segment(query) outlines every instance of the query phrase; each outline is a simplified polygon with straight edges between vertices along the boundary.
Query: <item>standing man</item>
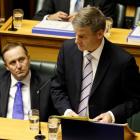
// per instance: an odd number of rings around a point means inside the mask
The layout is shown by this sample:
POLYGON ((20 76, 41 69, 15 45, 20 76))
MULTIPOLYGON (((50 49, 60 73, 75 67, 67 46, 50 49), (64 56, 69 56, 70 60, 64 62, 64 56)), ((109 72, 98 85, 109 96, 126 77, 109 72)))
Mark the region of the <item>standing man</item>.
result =
POLYGON ((68 40, 64 42, 63 46, 60 50, 57 63, 57 67, 56 74, 52 82, 51 93, 54 104, 58 111, 61 115, 72 116, 86 116, 100 122, 111 123, 111 122, 122 123, 126 122, 127 118, 133 114, 140 110, 140 83, 139 70, 136 64, 134 57, 132 56, 121 48, 114 45, 108 41, 104 38, 104 34, 106 21, 104 16, 101 11, 94 7, 86 7, 81 10, 76 16, 72 22, 76 35, 75 39, 68 40))
POLYGON ((50 103, 49 87, 50 85, 48 81, 49 79, 47 75, 34 70, 31 68, 30 70, 30 57, 27 50, 22 44, 18 43, 10 43, 1 48, 1 53, 6 69, 1 69, 0 72, 0 116, 3 117, 19 119, 28 119, 28 114, 29 110, 34 109, 40 109, 40 120, 43 121, 47 121, 48 117, 50 114, 52 107, 50 103), (39 94, 36 92, 40 89, 41 89, 39 94), (42 89, 40 88, 47 83, 42 89), (39 99, 39 95, 40 93, 40 97, 39 99))
POLYGON ((88 6, 95 6, 99 8, 106 16, 109 16, 113 18, 115 6, 116 5, 114 1, 112 0, 58 0, 44 0, 44 4, 43 5, 42 10, 41 10, 35 14, 34 19, 39 20, 45 19, 54 20, 59 20, 70 21, 72 20, 74 15, 76 11, 77 13, 76 6, 79 1, 80 5, 80 8, 88 6))

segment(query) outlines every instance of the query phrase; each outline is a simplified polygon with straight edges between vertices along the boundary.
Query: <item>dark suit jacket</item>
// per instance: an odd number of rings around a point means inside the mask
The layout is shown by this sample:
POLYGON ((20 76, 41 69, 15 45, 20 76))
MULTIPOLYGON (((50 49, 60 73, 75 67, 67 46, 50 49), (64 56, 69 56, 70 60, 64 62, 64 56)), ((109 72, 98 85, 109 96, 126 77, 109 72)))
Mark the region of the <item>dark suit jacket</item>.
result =
MULTIPOLYGON (((70 0, 45 0, 43 6, 42 10, 36 13, 34 17, 34 19, 38 20, 42 20, 45 15, 56 13, 56 12, 60 11, 67 12, 65 13, 69 14, 70 4, 70 0)), ((106 16, 111 16, 112 18, 114 14, 115 2, 112 0, 85 0, 84 6, 90 5, 92 6, 96 6, 100 8, 106 16)))
MULTIPOLYGON (((113 45, 105 39, 105 43, 99 62, 92 87, 90 96, 89 101, 89 114, 90 118, 95 117, 101 113, 108 111, 112 111, 115 117, 117 123, 124 123, 128 117, 139 110, 140 110, 140 82, 139 71, 134 58, 129 54, 120 48, 113 45)), ((77 112, 80 101, 81 80, 82 78, 83 53, 79 50, 73 40, 67 40, 64 44, 60 51, 58 58, 56 75, 52 81, 51 93, 55 106, 61 115, 64 113, 66 109, 71 109, 77 112)))
MULTIPOLYGON (((54 112, 51 100, 50 99, 50 95, 49 91, 50 87, 50 79, 48 79, 47 75, 42 73, 36 72, 38 71, 31 70, 31 83, 30 87, 31 87, 30 91, 31 99, 31 108, 34 109, 39 109, 39 102, 40 104, 40 116, 41 121, 47 121, 49 115, 53 114, 54 112), (40 102, 39 99, 39 94, 37 94, 37 92, 40 88, 40 102), (47 83, 45 87, 42 88, 42 86, 46 83, 47 83)), ((11 81, 10 72, 4 69, 0 71, 0 105, 0 117, 6 117, 7 113, 8 105, 9 96, 9 92, 11 81)))

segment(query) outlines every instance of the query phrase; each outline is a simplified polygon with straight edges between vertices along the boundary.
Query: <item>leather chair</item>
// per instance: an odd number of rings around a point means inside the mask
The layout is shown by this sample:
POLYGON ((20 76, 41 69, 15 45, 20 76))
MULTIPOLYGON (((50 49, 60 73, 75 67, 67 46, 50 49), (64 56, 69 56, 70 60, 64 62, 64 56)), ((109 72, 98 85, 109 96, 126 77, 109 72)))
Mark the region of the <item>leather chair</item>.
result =
POLYGON ((115 26, 119 28, 122 28, 124 25, 125 18, 126 6, 122 4, 118 3, 116 5, 116 25, 115 26))
POLYGON ((40 71, 40 72, 44 72, 45 73, 50 77, 52 77, 54 74, 55 69, 56 65, 56 63, 54 62, 40 61, 31 61, 31 66, 32 68, 40 71))
POLYGON ((134 20, 133 26, 136 26, 137 24, 140 20, 140 6, 136 8, 136 10, 134 20))
POLYGON ((140 112, 137 113, 133 115, 133 116, 128 119, 128 124, 131 129, 136 132, 140 132, 140 112))

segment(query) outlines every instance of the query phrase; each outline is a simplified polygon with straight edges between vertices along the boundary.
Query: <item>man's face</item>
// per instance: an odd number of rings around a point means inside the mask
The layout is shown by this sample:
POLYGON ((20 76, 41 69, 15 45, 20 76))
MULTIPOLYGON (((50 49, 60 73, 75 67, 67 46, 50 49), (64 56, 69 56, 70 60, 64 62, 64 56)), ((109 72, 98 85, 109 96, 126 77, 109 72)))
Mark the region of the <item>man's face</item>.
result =
POLYGON ((8 70, 9 70, 16 80, 22 80, 26 77, 29 72, 30 62, 29 56, 26 55, 24 50, 22 50, 24 49, 20 47, 16 47, 12 49, 11 49, 6 52, 5 53, 4 55, 5 65, 7 69, 8 70))
POLYGON ((85 50, 89 51, 93 51, 97 49, 99 46, 103 37, 104 33, 104 31, 102 30, 100 30, 96 32, 92 32, 90 27, 78 27, 80 28, 75 28, 76 35, 76 39, 75 42, 77 45, 79 49, 79 50, 83 51, 85 50))

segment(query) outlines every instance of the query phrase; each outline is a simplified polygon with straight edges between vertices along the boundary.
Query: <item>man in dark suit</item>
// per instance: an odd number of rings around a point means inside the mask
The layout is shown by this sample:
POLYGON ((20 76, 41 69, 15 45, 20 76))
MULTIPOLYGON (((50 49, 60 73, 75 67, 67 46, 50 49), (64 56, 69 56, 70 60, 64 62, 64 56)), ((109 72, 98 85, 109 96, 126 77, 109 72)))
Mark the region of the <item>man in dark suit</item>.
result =
MULTIPOLYGON (((41 10, 35 14, 34 19, 41 20, 42 20, 45 15, 49 15, 47 17, 48 19, 65 20, 71 20, 73 14, 70 13, 72 6, 74 6, 74 4, 71 4, 76 2, 76 0, 58 0, 60 1, 56 0, 44 0, 44 2, 42 10, 41 10)), ((113 18, 114 13, 115 3, 113 0, 83 0, 84 4, 83 5, 84 7, 89 5, 91 6, 95 6, 101 9, 103 13, 107 16, 109 16, 113 18)))
POLYGON ((122 49, 114 45, 108 41, 104 38, 105 24, 105 18, 101 11, 93 7, 86 7, 81 10, 76 16, 72 22, 76 34, 76 38, 71 40, 64 42, 63 46, 60 50, 57 63, 57 68, 56 73, 52 81, 51 92, 52 97, 54 104, 58 111, 62 115, 71 116, 75 116, 80 115, 81 112, 79 110, 81 104, 87 97, 88 102, 81 105, 87 105, 82 109, 86 111, 83 116, 88 116, 96 121, 108 123, 114 122, 119 123, 123 123, 127 121, 125 120, 140 109, 140 83, 139 70, 136 64, 134 57, 129 54, 122 49), (90 62, 92 64, 92 73, 91 82, 87 85, 89 80, 87 78, 91 73, 91 72, 84 77, 83 73, 90 62), (91 88, 87 96, 84 91, 90 84, 91 88), (86 58, 89 52, 93 59, 86 58), (86 79, 86 87, 82 88, 86 79), (82 95, 85 94, 85 97, 81 100, 82 95), (89 62, 87 65, 86 62, 89 62))
POLYGON ((44 74, 39 72, 32 69, 30 69, 30 57, 26 49, 22 44, 16 43, 11 43, 6 45, 2 48, 1 53, 6 69, 5 68, 0 70, 0 116, 3 117, 13 118, 13 106, 15 97, 16 85, 17 81, 19 81, 23 84, 22 87, 23 110, 24 114, 24 120, 28 119, 28 112, 32 109, 39 109, 40 111, 40 120, 43 121, 47 121, 49 115, 50 115, 53 108, 50 98, 49 89, 50 85, 49 78, 44 72, 44 74), (36 92, 39 90, 40 88, 40 92, 41 93, 36 92), (42 86, 46 84, 46 86, 42 86), (39 98, 39 93, 40 95, 40 97, 39 98))

